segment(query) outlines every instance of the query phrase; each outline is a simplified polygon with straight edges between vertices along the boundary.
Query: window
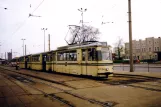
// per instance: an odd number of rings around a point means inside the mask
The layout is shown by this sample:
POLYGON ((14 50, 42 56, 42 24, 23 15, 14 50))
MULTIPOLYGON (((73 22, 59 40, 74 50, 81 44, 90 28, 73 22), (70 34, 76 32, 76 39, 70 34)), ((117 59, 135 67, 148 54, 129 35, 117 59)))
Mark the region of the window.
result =
POLYGON ((58 52, 57 59, 59 61, 76 61, 77 59, 77 55, 76 51, 72 51, 68 52, 58 52))
POLYGON ((39 62, 40 60, 40 56, 33 56, 32 58, 32 62, 39 62))
POLYGON ((46 61, 49 62, 53 61, 53 57, 52 54, 48 54, 50 55, 47 55, 46 61))
POLYGON ((96 53, 97 55, 96 50, 95 48, 91 48, 89 49, 88 50, 88 60, 91 61, 96 61, 97 60, 97 56, 96 53))
POLYGON ((102 48, 101 51, 97 51, 96 58, 97 59, 100 61, 101 60, 112 60, 112 52, 110 52, 108 48, 102 48))
POLYGON ((155 46, 155 50, 156 52, 156 48, 155 46))
POLYGON ((52 61, 55 61, 56 59, 56 54, 54 52, 52 55, 52 61))
POLYGON ((57 57, 58 62, 59 61, 63 61, 64 60, 63 57, 63 53, 62 52, 58 52, 57 57))
POLYGON ((24 62, 24 57, 22 57, 18 60, 21 62, 24 62))
POLYGON ((49 62, 50 62, 50 55, 47 55, 46 61, 49 62))
POLYGON ((149 51, 151 51, 151 48, 149 48, 149 51))
POLYGON ((25 61, 30 62, 30 61, 29 57, 25 57, 25 61))
POLYGON ((145 53, 145 49, 144 47, 144 51, 145 53))
POLYGON ((72 51, 70 52, 69 53, 69 61, 76 61, 77 59, 77 55, 76 51, 72 51))
POLYGON ((82 51, 82 61, 85 61, 86 57, 86 52, 84 48, 82 51))
POLYGON ((159 47, 157 47, 158 52, 159 51, 159 47))

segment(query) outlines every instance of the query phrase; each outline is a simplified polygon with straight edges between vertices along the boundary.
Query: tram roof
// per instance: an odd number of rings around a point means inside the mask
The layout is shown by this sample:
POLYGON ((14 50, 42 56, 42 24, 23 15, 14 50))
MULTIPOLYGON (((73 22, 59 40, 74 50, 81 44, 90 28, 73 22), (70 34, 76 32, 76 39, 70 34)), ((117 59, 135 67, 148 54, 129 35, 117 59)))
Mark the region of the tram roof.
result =
POLYGON ((58 46, 57 50, 62 50, 71 49, 82 48, 86 47, 99 46, 107 46, 107 42, 88 42, 86 43, 78 44, 65 46, 59 47, 58 46))
POLYGON ((46 54, 54 52, 56 50, 52 50, 50 51, 43 52, 32 54, 31 55, 33 56, 41 54, 46 54))

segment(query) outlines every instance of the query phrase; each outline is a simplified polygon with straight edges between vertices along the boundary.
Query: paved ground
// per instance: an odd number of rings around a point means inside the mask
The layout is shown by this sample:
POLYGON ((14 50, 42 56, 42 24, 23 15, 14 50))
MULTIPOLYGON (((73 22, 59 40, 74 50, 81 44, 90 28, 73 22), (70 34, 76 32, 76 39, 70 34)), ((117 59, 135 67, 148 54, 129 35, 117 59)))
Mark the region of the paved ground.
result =
MULTIPOLYGON (((134 64, 133 68, 134 66, 134 71, 139 72, 161 72, 161 64, 134 64)), ((129 64, 114 64, 114 70, 117 71, 129 71, 130 69, 129 64)))
POLYGON ((54 107, 63 106, 61 107, 65 106, 66 107, 66 105, 59 102, 55 100, 50 100, 49 98, 43 97, 45 96, 41 93, 37 91, 30 89, 30 91, 27 91, 27 88, 23 88, 23 85, 19 83, 18 85, 15 81, 11 80, 3 75, 2 74, 0 71, 0 107, 12 107, 10 106, 15 107, 41 107, 46 106, 44 107, 49 106, 47 107, 56 106, 54 107))
POLYGON ((4 106, 34 106, 32 107, 39 106, 52 106, 56 107, 63 106, 73 106, 80 107, 84 106, 89 107, 95 107, 104 106, 113 107, 111 106, 118 107, 161 107, 161 73, 153 73, 137 72, 131 73, 124 71, 125 72, 120 71, 116 71, 114 76, 107 79, 102 80, 98 79, 91 79, 66 75, 54 74, 42 72, 33 71, 29 70, 19 70, 17 71, 10 67, 4 67, 10 70, 5 70, 0 67, 0 105, 4 106), (15 72, 21 73, 17 75, 15 72))

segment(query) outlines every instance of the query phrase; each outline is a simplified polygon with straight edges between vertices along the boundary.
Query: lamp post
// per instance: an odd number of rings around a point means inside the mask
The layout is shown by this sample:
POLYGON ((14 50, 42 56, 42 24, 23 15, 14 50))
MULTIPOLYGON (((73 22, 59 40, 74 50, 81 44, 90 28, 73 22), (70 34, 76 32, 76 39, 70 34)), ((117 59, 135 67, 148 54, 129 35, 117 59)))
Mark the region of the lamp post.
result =
POLYGON ((81 12, 82 19, 81 23, 82 21, 82 27, 83 25, 83 13, 87 11, 87 9, 86 9, 81 8, 77 10, 81 12))
POLYGON ((48 29, 46 28, 45 28, 40 29, 44 31, 44 53, 45 51, 45 31, 48 29))
POLYGON ((23 38, 21 39, 23 42, 23 57, 24 55, 24 41, 27 40, 23 38))

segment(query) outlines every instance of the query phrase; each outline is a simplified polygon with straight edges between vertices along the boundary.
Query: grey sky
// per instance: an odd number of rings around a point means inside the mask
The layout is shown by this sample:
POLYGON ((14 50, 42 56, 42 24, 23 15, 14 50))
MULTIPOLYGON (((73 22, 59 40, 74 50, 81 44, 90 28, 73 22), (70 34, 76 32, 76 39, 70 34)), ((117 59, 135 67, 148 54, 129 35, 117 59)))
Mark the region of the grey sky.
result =
MULTIPOLYGON (((17 56, 22 55, 22 38, 26 39, 25 43, 27 46, 27 54, 32 53, 43 52, 43 32, 40 28, 47 27, 48 29, 46 35, 46 51, 48 48, 48 38, 47 34, 51 33, 51 49, 55 49, 59 46, 66 45, 64 38, 68 30, 68 25, 73 24, 80 24, 81 14, 77 9, 82 7, 83 8, 87 8, 87 12, 84 13, 84 22, 92 22, 88 24, 98 27, 102 33, 100 37, 100 41, 107 41, 110 45, 114 46, 114 44, 119 36, 123 38, 124 42, 128 42, 128 13, 127 15, 128 7, 128 0, 44 0, 43 4, 34 12, 35 15, 39 15, 43 17, 28 17, 29 13, 31 13, 38 5, 42 0, 0 0, 0 42, 1 46, 0 53, 8 52, 12 48, 13 52, 18 52, 17 56), (110 24, 101 25, 101 21, 108 22, 115 22, 110 24), (9 9, 4 11, 3 7, 7 7, 9 9), (31 3, 31 8, 29 7, 31 3), (20 27, 19 31, 17 29, 20 27), (102 15, 104 16, 102 19, 102 15)), ((161 26, 161 0, 132 0, 132 17, 133 39, 143 39, 147 37, 157 37, 161 36, 160 30, 161 26)))

